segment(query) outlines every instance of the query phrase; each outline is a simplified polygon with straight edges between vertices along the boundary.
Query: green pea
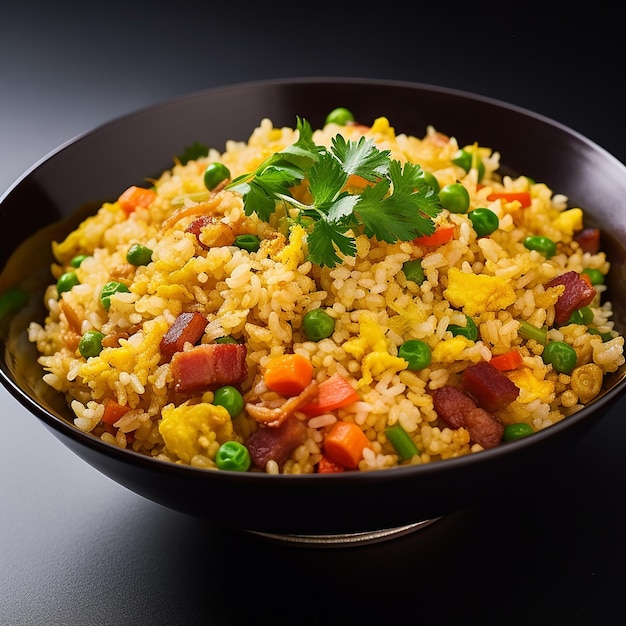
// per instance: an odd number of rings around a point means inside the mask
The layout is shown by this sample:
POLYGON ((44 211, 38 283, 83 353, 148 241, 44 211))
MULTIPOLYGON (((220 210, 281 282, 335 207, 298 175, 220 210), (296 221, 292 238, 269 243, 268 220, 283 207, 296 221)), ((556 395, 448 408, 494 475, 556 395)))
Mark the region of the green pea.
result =
POLYGON ((71 267, 79 268, 82 263, 89 255, 83 254, 79 255, 77 255, 72 258, 70 262, 71 267))
POLYGON ((452 324, 448 325, 448 330, 455 336, 459 335, 464 336, 472 341, 476 341, 478 337, 478 330, 476 325, 472 318, 466 315, 466 325, 464 326, 456 325, 452 324))
POLYGON ((423 180, 425 184, 433 189, 434 193, 438 194, 440 190, 440 186, 438 181, 436 177, 430 172, 423 170, 422 171, 421 175, 417 178, 423 180))
POLYGON ((203 179, 205 187, 210 191, 214 189, 218 184, 225 180, 230 179, 231 174, 228 168, 223 164, 219 162, 209 163, 205 171, 203 179))
POLYGON ((416 340, 408 340, 401 344, 398 351, 398 356, 408 362, 408 369, 413 370, 420 370, 429 366, 431 362, 432 354, 429 345, 423 341, 414 339, 416 340))
POLYGON ((241 471, 246 472, 252 463, 248 449, 242 444, 236 441, 227 441, 220 446, 216 454, 215 461, 218 468, 222 470, 241 471))
POLYGON ((344 126, 350 122, 354 122, 355 120, 353 113, 348 109, 344 107, 337 107, 330 112, 327 116, 325 121, 326 125, 332 123, 344 126))
POLYGON ((590 279, 592 285, 604 284, 605 280, 604 276, 600 270, 593 268, 584 268, 581 272, 587 275, 590 279))
POLYGON ((424 271, 421 264, 421 260, 417 259, 411 260, 405 262, 402 267, 402 271, 404 272, 407 281, 411 281, 417 283, 415 284, 420 285, 425 281, 425 276, 424 271))
POLYGON ((57 283, 57 292, 59 296, 64 292, 69 291, 75 286, 81 284, 75 272, 70 271, 64 273, 58 278, 57 283))
POLYGON ((123 292, 129 292, 129 288, 123 283, 115 281, 108 281, 103 287, 100 294, 100 301, 103 306, 108 311, 110 307, 110 300, 112 295, 116 293, 123 292))
POLYGON ((236 237, 235 240, 235 246, 236 246, 249 252, 255 252, 259 250, 260 246, 260 239, 257 235, 251 234, 244 234, 236 237))
POLYGON ((334 331, 335 321, 327 312, 319 308, 308 311, 303 317, 302 322, 302 329, 307 338, 312 341, 318 341, 331 336, 334 331))
POLYGON ((523 241, 523 245, 529 250, 534 250, 540 253, 547 258, 550 258, 556 254, 556 245, 554 241, 547 237, 541 236, 527 236, 523 241))
POLYGON ((468 190, 464 186, 463 184, 457 182, 445 185, 439 192, 439 199, 442 206, 452 213, 459 214, 467 213, 470 203, 470 198, 468 190))
POLYGON ((243 397, 239 390, 232 386, 227 385, 215 390, 213 404, 215 405, 222 406, 227 409, 231 417, 235 417, 243 411, 244 403, 243 397))
POLYGON ((494 212, 487 208, 481 207, 475 209, 468 214, 474 229, 478 237, 488 236, 497 230, 499 226, 499 218, 494 212))
POLYGON ((547 364, 551 364, 556 372, 568 374, 573 370, 577 363, 577 356, 576 352, 572 346, 564 342, 558 341, 554 341, 547 344, 542 353, 542 360, 547 364))
POLYGON ((104 338, 104 334, 95 330, 90 330, 83 334, 79 342, 78 348, 81 355, 85 358, 93 357, 99 355, 103 348, 102 341, 104 338))
POLYGON ((6 290, 0 296, 0 321, 7 315, 16 312, 25 306, 28 300, 28 297, 27 293, 18 288, 14 287, 6 290))
POLYGON ((531 426, 525 423, 515 423, 513 424, 509 424, 504 427, 504 431, 503 438, 506 441, 511 441, 520 439, 529 435, 533 434, 534 430, 531 426))
POLYGON ((126 257, 128 262, 133 265, 138 266, 148 265, 152 260, 152 255, 153 251, 149 248, 140 244, 133 244, 128 249, 126 257))
POLYGON ((594 318, 594 314, 592 310, 589 306, 585 306, 580 309, 573 311, 566 323, 566 325, 571 324, 587 325, 592 322, 594 318))
POLYGON ((468 173, 475 164, 478 174, 478 181, 483 179, 485 171, 485 167, 481 158, 477 155, 465 149, 459 149, 452 158, 452 162, 461 167, 468 173))
POLYGON ((385 434, 401 460, 406 460, 411 458, 415 455, 419 454, 419 450, 413 440, 410 436, 399 423, 397 423, 385 429, 385 434))

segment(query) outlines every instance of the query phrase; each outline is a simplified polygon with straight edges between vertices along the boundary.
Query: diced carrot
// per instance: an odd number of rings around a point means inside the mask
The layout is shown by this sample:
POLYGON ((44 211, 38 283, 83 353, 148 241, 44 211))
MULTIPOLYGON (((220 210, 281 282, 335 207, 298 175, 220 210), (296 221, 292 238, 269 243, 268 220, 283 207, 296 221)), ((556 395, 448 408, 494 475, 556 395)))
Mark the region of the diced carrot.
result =
POLYGON ((502 199, 506 202, 512 202, 516 200, 520 203, 522 208, 531 206, 531 197, 530 192, 510 192, 500 191, 498 192, 493 192, 486 198, 490 201, 494 201, 498 199, 502 199))
POLYGON ((437 228, 433 234, 424 236, 418 237, 413 240, 413 243, 417 245, 430 246, 442 245, 452 239, 454 232, 454 225, 449 227, 443 227, 437 228))
POLYGON ((500 371, 509 371, 517 369, 523 363, 523 358, 518 350, 512 350, 505 353, 491 357, 490 363, 500 371))
POLYGON ((339 473, 345 471, 345 467, 332 461, 326 456, 322 456, 317 466, 317 473, 339 473))
POLYGON ((338 373, 335 373, 329 378, 318 385, 318 394, 316 400, 301 408, 300 410, 310 417, 322 414, 358 401, 360 397, 348 380, 338 373))
POLYGON ((305 357, 299 354, 283 354, 285 355, 276 356, 269 359, 264 375, 264 382, 268 388, 282 395, 289 396, 294 396, 299 394, 311 383, 313 375, 313 367, 310 361, 305 357))
POLYGON ((130 410, 130 406, 123 406, 113 399, 109 399, 106 403, 101 421, 105 424, 112 426, 125 414, 130 410))
POLYGON ((583 272, 579 274, 579 277, 583 280, 588 284, 588 286, 593 288, 593 284, 592 283, 591 278, 587 273, 583 272))
POLYGON ((152 189, 148 189, 136 186, 132 186, 127 189, 118 197, 118 202, 123 211, 128 215, 134 211, 137 207, 147 208, 156 197, 156 192, 152 189))
POLYGON ((371 449, 371 443, 365 434, 357 424, 351 422, 341 421, 337 421, 333 426, 324 439, 323 445, 325 454, 331 461, 350 469, 355 469, 360 461, 363 457, 363 451, 366 447, 371 449))

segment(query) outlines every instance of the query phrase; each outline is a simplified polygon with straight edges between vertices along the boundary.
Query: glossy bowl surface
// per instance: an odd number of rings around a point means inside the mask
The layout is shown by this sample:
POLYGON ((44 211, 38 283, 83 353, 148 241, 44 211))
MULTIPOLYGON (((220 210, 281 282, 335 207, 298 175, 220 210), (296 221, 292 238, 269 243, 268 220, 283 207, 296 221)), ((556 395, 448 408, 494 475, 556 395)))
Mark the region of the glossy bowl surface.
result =
POLYGON ((364 473, 354 472, 335 475, 286 476, 199 470, 158 461, 114 447, 76 429, 68 420, 70 413, 63 399, 43 383, 34 348, 25 338, 25 328, 31 315, 44 315, 38 303, 49 279, 50 241, 68 232, 103 202, 117 198, 121 189, 157 176, 171 165, 173 156, 196 140, 222 151, 227 139, 245 141, 264 116, 277 125, 293 126, 297 115, 306 118, 314 128, 322 125, 329 110, 345 105, 365 124, 384 114, 396 131, 423 136, 428 125, 457 138, 461 145, 477 141, 503 154, 501 171, 515 175, 526 174, 568 196, 570 205, 584 208, 587 226, 598 226, 602 232, 602 246, 613 266, 607 281, 617 330, 626 331, 626 167, 606 151, 578 133, 554 121, 512 105, 460 91, 406 82, 345 78, 307 78, 239 84, 198 92, 138 111, 102 125, 66 143, 31 168, 0 198, 0 220, 11 227, 0 229, 0 293, 13 286, 31 293, 29 308, 0 322, 0 379, 7 390, 73 452, 118 483, 160 504, 233 528, 271 534, 297 536, 361 533, 416 525, 462 509, 495 492, 512 473, 558 463, 558 456, 596 424, 624 391, 624 368, 608 378, 603 394, 579 413, 533 436, 470 456, 419 466, 364 473), (14 215, 30 216, 15 222, 14 215))

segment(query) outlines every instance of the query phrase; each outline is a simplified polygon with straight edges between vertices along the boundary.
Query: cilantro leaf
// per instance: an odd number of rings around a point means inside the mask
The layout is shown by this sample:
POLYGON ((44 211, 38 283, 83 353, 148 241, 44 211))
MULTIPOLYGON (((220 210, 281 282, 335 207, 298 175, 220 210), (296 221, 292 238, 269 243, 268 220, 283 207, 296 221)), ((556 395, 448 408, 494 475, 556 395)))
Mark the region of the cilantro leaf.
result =
POLYGON ((356 245, 355 240, 336 228, 336 224, 332 224, 323 218, 315 222, 312 231, 308 234, 307 238, 309 253, 309 257, 312 262, 322 266, 326 265, 332 267, 341 263, 341 259, 337 253, 337 249, 346 256, 356 256, 356 245))
POLYGON ((332 141, 332 151, 336 158, 340 161, 345 172, 349 174, 355 174, 371 182, 372 182, 386 175, 389 167, 390 156, 390 150, 378 150, 374 144, 373 138, 368 139, 362 136, 357 142, 352 141, 348 142, 342 135, 336 135, 332 141))
POLYGON ((196 160, 199 158, 208 156, 209 151, 209 147, 197 141, 188 146, 186 146, 181 154, 177 155, 177 160, 183 165, 187 164, 190 160, 196 160))
POLYGON ((309 189, 314 200, 314 204, 319 207, 325 207, 334 201, 348 179, 348 175, 343 169, 341 163, 331 154, 326 152, 321 155, 319 159, 311 168, 309 174, 309 189))
POLYGON ((391 244, 397 241, 409 241, 423 234, 427 234, 429 219, 420 213, 418 206, 413 201, 413 197, 405 194, 398 195, 394 194, 386 196, 388 184, 385 180, 374 187, 365 189, 355 210, 364 226, 365 234, 391 244))
POLYGON ((279 201, 289 204, 297 215, 291 217, 306 228, 309 259, 319 265, 333 267, 341 262, 340 253, 346 256, 356 256, 355 236, 361 233, 388 243, 411 240, 419 236, 432 234, 435 229, 433 219, 441 210, 438 197, 430 186, 424 185, 422 168, 416 164, 400 162, 391 158, 390 150, 378 150, 373 139, 362 136, 358 141, 349 141, 339 134, 332 139, 330 149, 315 144, 311 127, 307 121, 297 117, 298 138, 296 142, 267 158, 255 171, 235 178, 226 188, 242 193, 246 215, 256 213, 262 221, 269 221, 279 201), (344 189, 351 174, 358 176, 373 184, 352 192, 344 189), (290 190, 302 181, 308 182, 309 200, 295 199, 290 190))
POLYGON ((306 177, 306 173, 313 163, 317 160, 322 149, 313 142, 311 125, 305 120, 297 118, 297 126, 299 136, 297 141, 267 158, 254 172, 241 175, 235 178, 227 185, 227 189, 241 193, 243 197, 246 216, 256 212, 262 220, 268 222, 276 207, 275 199, 280 199, 288 192, 289 188, 306 177))

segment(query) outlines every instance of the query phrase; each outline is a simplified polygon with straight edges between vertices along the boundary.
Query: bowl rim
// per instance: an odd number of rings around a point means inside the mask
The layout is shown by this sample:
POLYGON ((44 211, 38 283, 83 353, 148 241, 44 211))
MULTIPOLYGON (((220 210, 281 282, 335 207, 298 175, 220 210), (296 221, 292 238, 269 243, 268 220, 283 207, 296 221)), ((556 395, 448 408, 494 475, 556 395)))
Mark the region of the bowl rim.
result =
MULTIPOLYGON (((226 480, 237 480, 245 476, 247 481, 310 481, 339 480, 343 482, 380 481, 394 480, 395 476, 440 474, 454 471, 464 466, 488 463, 500 457, 514 457, 529 448, 556 438, 561 432, 589 419, 598 410, 607 409, 626 392, 626 374, 622 375, 614 385, 591 403, 577 412, 529 437, 501 444, 495 448, 459 457, 421 464, 358 472, 347 472, 340 474, 285 474, 271 475, 261 471, 245 472, 208 470, 161 460, 107 443, 47 410, 31 398, 6 371, 4 358, 0 364, 0 383, 17 400, 21 408, 33 414, 57 435, 85 446, 98 453, 135 465, 148 468, 157 467, 172 474, 202 476, 209 480, 217 475, 226 480)), ((140 107, 95 125, 73 136, 45 154, 22 173, 0 196, 0 207, 20 184, 57 155, 96 133, 149 113, 180 105, 185 102, 232 91, 291 86, 341 84, 370 86, 374 88, 395 87, 446 95, 496 107, 553 127, 583 143, 622 170, 626 178, 626 166, 606 149, 574 129, 550 117, 500 99, 464 90, 427 83, 392 79, 331 76, 276 78, 229 83, 193 91, 140 107)))

